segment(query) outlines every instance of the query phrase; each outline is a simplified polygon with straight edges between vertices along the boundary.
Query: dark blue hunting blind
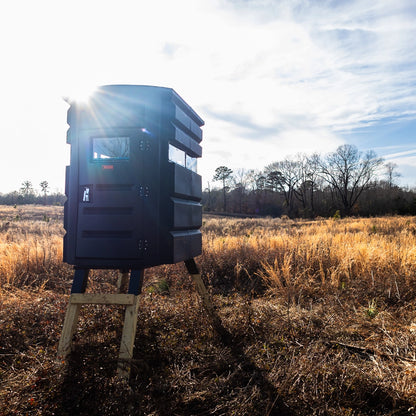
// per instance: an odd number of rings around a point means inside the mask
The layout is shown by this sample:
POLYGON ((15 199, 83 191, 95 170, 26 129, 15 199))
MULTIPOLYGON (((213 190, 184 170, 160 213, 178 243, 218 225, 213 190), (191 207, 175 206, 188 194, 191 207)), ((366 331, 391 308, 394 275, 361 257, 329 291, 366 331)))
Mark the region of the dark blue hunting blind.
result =
POLYGON ((201 234, 199 229, 202 223, 201 190, 201 176, 196 173, 196 161, 202 154, 201 142, 203 121, 173 89, 148 86, 111 85, 98 88, 87 103, 71 102, 68 112, 68 125, 67 141, 71 146, 71 160, 66 172, 66 192, 67 199, 64 212, 64 261, 82 269, 142 269, 157 265, 185 261, 201 254, 201 234))

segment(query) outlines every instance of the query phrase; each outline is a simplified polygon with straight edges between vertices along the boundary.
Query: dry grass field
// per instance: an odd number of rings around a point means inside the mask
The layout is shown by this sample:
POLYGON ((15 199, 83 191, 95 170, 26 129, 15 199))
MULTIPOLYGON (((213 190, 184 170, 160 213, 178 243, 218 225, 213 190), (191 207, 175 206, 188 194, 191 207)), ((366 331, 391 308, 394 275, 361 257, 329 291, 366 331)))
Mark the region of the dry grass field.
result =
MULTIPOLYGON (((0 415, 362 415, 416 415, 416 218, 410 217, 301 221, 274 219, 239 219, 204 217, 204 253, 197 260, 223 324, 232 335, 232 342, 225 345, 213 330, 182 264, 147 269, 141 302, 132 374, 129 384, 116 378, 116 365, 124 312, 117 307, 83 306, 72 355, 65 363, 55 358, 72 279, 72 268, 62 263, 62 207, 20 207, 0 207, 0 415)), ((93 271, 88 292, 110 292, 115 290, 117 272, 93 271)))

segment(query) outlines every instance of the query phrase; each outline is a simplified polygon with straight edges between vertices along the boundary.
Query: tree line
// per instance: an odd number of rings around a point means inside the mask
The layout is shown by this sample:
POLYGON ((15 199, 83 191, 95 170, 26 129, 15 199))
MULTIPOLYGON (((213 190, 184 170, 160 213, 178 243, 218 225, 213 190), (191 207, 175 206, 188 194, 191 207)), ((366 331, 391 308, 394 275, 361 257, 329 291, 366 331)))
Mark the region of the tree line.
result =
POLYGON ((239 169, 234 172, 226 166, 219 166, 211 180, 220 186, 213 187, 210 183, 203 193, 203 204, 205 212, 220 212, 237 214, 300 217, 306 218, 355 215, 365 216, 393 214, 404 214, 416 215, 416 190, 400 188, 395 182, 400 176, 395 163, 387 163, 373 151, 361 152, 353 145, 346 144, 339 147, 333 152, 325 155, 315 154, 310 155, 300 154, 277 161, 267 166, 261 171, 246 169, 239 169))
MULTIPOLYGON (((339 147, 333 152, 325 155, 315 154, 299 154, 271 163, 262 170, 244 169, 232 170, 226 166, 219 166, 216 170, 211 182, 203 192, 202 203, 205 212, 218 212, 234 214, 267 216, 277 216, 286 215, 292 218, 306 218, 353 215, 366 216, 391 214, 416 215, 416 190, 399 187, 396 182, 400 176, 395 163, 387 163, 372 151, 362 152, 352 145, 347 144, 339 147), (218 186, 212 186, 213 181, 218 186)), ((51 191, 47 181, 42 181, 37 191, 30 180, 25 180, 19 190, 0 195, 0 204, 12 205, 27 204, 63 205, 66 198, 64 194, 51 191)))
POLYGON ((35 204, 54 205, 63 205, 67 196, 57 191, 51 192, 49 184, 46 180, 41 182, 37 191, 30 180, 26 180, 21 184, 21 188, 17 191, 13 191, 6 194, 0 193, 0 204, 7 205, 35 204))

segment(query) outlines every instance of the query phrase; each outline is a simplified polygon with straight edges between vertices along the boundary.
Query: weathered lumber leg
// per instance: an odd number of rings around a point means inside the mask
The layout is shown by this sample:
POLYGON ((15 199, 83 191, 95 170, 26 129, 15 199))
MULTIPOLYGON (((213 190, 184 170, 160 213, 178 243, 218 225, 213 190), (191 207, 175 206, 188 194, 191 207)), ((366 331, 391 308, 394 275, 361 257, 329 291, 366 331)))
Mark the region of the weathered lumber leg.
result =
POLYGON ((131 365, 131 360, 133 356, 134 343, 136 334, 138 316, 139 298, 138 296, 134 296, 134 300, 133 304, 126 307, 125 313, 125 317, 121 341, 120 348, 118 365, 117 372, 121 378, 128 379, 130 375, 131 365))
POLYGON ((118 367, 117 371, 119 376, 125 379, 128 379, 130 375, 131 365, 131 360, 133 356, 134 343, 136 334, 138 315, 139 299, 139 295, 141 291, 143 280, 144 270, 132 270, 131 272, 128 293, 130 295, 134 295, 134 299, 133 304, 126 307, 125 313, 125 317, 120 348, 118 367))
POLYGON ((221 336, 223 342, 226 343, 230 342, 231 337, 228 331, 224 328, 220 319, 215 310, 214 304, 213 304, 209 294, 202 279, 197 266, 194 259, 184 261, 188 271, 192 278, 196 289, 200 297, 201 297, 202 303, 212 322, 212 324, 217 333, 221 336))
MULTIPOLYGON (((72 303, 70 297, 68 306, 64 321, 63 328, 58 348, 58 357, 62 359, 66 358, 70 352, 72 347, 72 340, 78 321, 81 304, 72 303)), ((71 293, 84 293, 87 285, 89 270, 87 269, 76 269, 72 286, 71 293)))
POLYGON ((58 347, 58 358, 64 359, 68 356, 71 351, 72 345, 72 339, 77 325, 79 313, 81 305, 79 304, 72 304, 70 300, 66 313, 61 336, 58 347))
POLYGON ((119 276, 117 282, 117 293, 125 293, 127 287, 129 276, 129 272, 125 270, 120 270, 119 272, 119 276))

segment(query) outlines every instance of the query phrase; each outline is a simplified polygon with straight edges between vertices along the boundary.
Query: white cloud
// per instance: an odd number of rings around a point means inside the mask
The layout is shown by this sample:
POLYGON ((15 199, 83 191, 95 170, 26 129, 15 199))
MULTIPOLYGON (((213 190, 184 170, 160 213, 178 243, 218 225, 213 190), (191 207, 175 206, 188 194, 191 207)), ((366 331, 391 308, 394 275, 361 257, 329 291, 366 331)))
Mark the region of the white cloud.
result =
POLYGON ((399 152, 393 153, 386 155, 386 158, 392 160, 399 159, 403 160, 405 157, 410 156, 416 156, 416 148, 412 148, 414 149, 399 152))

